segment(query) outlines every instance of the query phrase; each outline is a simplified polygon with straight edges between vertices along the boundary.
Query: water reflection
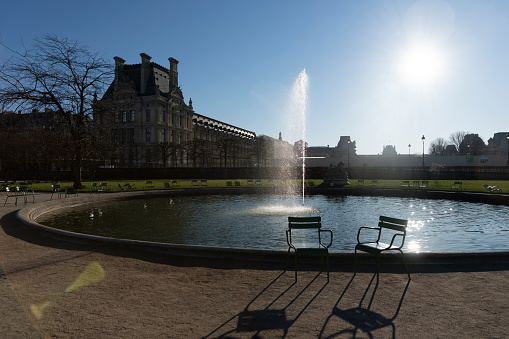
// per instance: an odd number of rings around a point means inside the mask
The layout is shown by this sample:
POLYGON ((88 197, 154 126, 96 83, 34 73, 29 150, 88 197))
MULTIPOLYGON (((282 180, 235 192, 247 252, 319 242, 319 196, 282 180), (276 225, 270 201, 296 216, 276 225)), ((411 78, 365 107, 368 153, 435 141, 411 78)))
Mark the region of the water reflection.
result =
POLYGON ((308 196, 304 207, 299 196, 257 195, 214 195, 210 196, 171 197, 103 203, 99 206, 88 205, 83 207, 47 215, 37 221, 50 226, 85 233, 121 238, 184 244, 273 249, 286 249, 285 230, 287 226, 287 215, 321 215, 324 228, 334 230, 334 242, 331 251, 353 251, 358 228, 362 226, 376 226, 380 214, 409 220, 407 240, 405 246, 406 251, 419 252, 462 251, 473 246, 480 251, 509 249, 509 227, 506 217, 509 207, 444 200, 425 200, 414 198, 384 197, 368 197, 308 196))

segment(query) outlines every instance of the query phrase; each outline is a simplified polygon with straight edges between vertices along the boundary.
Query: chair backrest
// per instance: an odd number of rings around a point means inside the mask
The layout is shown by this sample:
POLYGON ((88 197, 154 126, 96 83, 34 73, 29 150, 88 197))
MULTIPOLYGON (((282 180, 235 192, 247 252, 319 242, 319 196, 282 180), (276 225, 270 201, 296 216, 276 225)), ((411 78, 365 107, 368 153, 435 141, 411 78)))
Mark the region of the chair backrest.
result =
POLYGON ((291 229, 317 229, 321 228, 321 217, 317 216, 319 217, 288 217, 288 228, 291 229))
POLYGON ((387 228, 397 231, 402 232, 406 234, 406 230, 408 222, 408 220, 393 218, 384 216, 380 216, 378 226, 380 229, 387 228))

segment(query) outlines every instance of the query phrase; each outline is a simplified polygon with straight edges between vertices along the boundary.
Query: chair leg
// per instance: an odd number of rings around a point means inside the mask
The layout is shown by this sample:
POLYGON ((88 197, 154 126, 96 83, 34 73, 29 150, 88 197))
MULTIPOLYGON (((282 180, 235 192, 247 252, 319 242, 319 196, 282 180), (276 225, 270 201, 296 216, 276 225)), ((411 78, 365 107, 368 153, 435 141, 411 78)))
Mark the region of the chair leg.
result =
POLYGON ((377 283, 379 282, 379 278, 380 266, 380 257, 378 254, 376 257, 377 273, 377 283))
POLYGON ((327 282, 329 282, 330 270, 330 266, 329 255, 327 252, 327 282))
POLYGON ((357 272, 356 268, 357 256, 356 258, 357 254, 357 248, 355 248, 354 259, 354 276, 355 276, 357 272))
POLYGON ((403 251, 400 250, 400 251, 402 255, 403 260, 408 276, 408 277, 410 281, 411 279, 407 263, 406 258, 403 252, 403 251))
POLYGON ((298 270, 297 265, 297 253, 295 250, 295 284, 297 281, 297 268, 298 270))
POLYGON ((289 258, 290 250, 290 249, 289 247, 286 258, 286 263, 284 272, 288 271, 287 270, 289 258))

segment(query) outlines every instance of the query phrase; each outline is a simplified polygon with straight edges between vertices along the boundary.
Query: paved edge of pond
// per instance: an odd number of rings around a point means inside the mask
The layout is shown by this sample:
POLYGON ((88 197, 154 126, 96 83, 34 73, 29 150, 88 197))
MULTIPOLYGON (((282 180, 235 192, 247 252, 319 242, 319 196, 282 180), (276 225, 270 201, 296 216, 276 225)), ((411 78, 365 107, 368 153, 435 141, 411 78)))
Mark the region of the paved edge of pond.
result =
MULTIPOLYGON (((90 246, 124 249, 135 252, 154 253, 179 259, 189 259, 198 265, 207 265, 207 262, 220 260, 225 266, 252 268, 258 267, 263 268, 273 267, 279 269, 286 262, 287 250, 271 250, 173 244, 111 238, 93 235, 82 234, 48 227, 37 223, 36 219, 44 214, 60 209, 104 201, 136 199, 152 196, 166 196, 208 194, 260 193, 260 189, 235 189, 220 189, 162 190, 93 194, 81 194, 78 198, 56 199, 29 205, 19 210, 16 215, 26 228, 48 237, 67 242, 90 246)), ((412 271, 428 271, 439 265, 442 270, 445 266, 452 270, 496 270, 509 267, 509 251, 474 252, 434 252, 412 253, 405 254, 412 271)), ((331 270, 353 271, 354 252, 330 252, 330 258, 331 270)), ((392 266, 396 269, 402 267, 401 254, 397 253, 385 253, 380 263, 386 268, 392 266)), ((461 200, 484 202, 484 197, 491 201, 493 195, 478 193, 471 193, 469 198, 467 192, 461 192, 461 200)), ((374 258, 370 255, 362 253, 358 255, 359 270, 364 271, 363 267, 374 265, 374 258)), ((313 192, 319 194, 360 195, 351 193, 352 189, 320 189, 313 192)), ((299 269, 306 269, 307 265, 319 263, 321 259, 314 257, 299 257, 299 269)), ((417 192, 422 195, 423 191, 396 190, 383 190, 384 196, 409 196, 408 193, 417 192), (403 191, 407 195, 398 195, 403 191)), ((499 204, 509 204, 509 196, 499 196, 499 204)), ((383 191, 379 189, 361 189, 363 195, 372 195, 370 191, 383 191)), ((428 192, 445 199, 449 192, 428 192)), ((289 269, 293 269, 293 252, 290 257, 289 269)))

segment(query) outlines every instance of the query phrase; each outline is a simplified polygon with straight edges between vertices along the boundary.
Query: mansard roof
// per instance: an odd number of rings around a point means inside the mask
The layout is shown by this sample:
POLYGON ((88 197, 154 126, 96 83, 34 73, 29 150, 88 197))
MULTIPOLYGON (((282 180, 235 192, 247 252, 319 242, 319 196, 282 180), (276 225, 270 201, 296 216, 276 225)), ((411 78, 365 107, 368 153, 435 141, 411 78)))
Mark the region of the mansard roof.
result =
POLYGON ((256 134, 254 132, 246 130, 205 116, 195 113, 194 113, 192 118, 194 125, 208 129, 211 129, 235 136, 248 139, 252 139, 256 138, 256 134))

